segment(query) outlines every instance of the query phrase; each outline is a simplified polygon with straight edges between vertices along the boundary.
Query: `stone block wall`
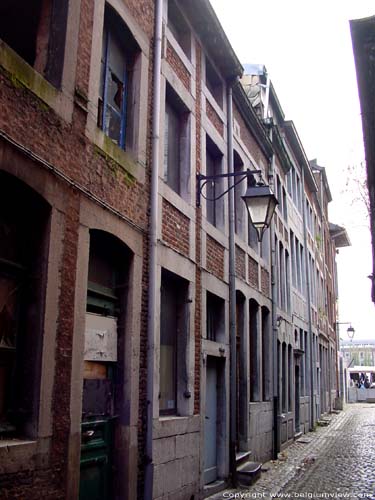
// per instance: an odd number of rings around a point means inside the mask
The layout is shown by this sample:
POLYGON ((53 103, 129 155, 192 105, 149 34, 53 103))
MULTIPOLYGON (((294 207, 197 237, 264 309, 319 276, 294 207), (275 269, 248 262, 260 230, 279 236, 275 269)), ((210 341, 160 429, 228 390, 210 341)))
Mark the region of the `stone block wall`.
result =
POLYGON ((273 415, 272 402, 262 402, 256 403, 254 402, 249 404, 250 432, 250 436, 252 459, 256 461, 268 461, 272 454, 273 432, 272 434, 273 422, 273 415))
POLYGON ((158 500, 173 498, 189 498, 199 489, 200 467, 200 419, 198 415, 193 417, 165 418, 160 420, 154 424, 154 486, 153 497, 158 500))

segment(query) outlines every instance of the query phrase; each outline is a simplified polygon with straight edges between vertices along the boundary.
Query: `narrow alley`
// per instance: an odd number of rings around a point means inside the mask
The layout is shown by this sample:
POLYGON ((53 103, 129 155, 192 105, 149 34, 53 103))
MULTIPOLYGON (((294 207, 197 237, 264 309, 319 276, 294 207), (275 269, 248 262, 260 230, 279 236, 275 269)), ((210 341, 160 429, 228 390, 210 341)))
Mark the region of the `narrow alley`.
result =
POLYGON ((282 491, 290 493, 313 493, 317 495, 325 493, 351 493, 353 497, 375 499, 375 477, 374 473, 375 459, 375 405, 357 404, 349 406, 328 428, 321 440, 318 440, 316 448, 312 447, 316 459, 303 471, 290 481, 282 491))
POLYGON ((279 460, 267 462, 263 465, 261 478, 251 487, 246 490, 228 490, 212 497, 212 500, 230 498, 358 498, 375 499, 375 477, 374 473, 375 457, 375 404, 354 404, 346 406, 345 410, 338 414, 330 415, 325 419, 331 422, 326 426, 318 426, 316 430, 305 435, 279 455, 279 460))

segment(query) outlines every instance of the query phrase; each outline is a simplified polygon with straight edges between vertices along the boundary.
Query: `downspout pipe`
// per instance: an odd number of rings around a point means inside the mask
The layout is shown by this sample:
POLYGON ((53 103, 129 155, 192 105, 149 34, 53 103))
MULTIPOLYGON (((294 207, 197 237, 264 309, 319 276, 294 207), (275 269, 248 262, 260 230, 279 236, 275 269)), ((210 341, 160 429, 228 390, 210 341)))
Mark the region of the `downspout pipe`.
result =
MULTIPOLYGON (((228 177, 228 207, 229 229, 229 327, 230 349, 230 438, 229 455, 231 479, 234 487, 237 487, 236 446, 237 403, 237 387, 236 368, 237 364, 236 345, 236 294, 235 271, 235 221, 234 198, 234 177, 228 177)), ((233 154, 233 95, 232 87, 234 82, 229 82, 227 93, 227 119, 228 151, 228 173, 233 173, 234 169, 233 154)))
MULTIPOLYGON (((307 224, 306 201, 304 196, 303 201, 302 213, 303 219, 303 237, 305 253, 305 270, 307 294, 308 325, 309 338, 310 364, 310 430, 313 430, 315 418, 314 397, 314 367, 315 365, 314 360, 313 337, 311 307, 311 298, 310 285, 312 277, 310 275, 309 260, 309 256, 307 244, 307 224)), ((305 183, 304 170, 302 167, 302 192, 305 193, 304 187, 305 183)))
POLYGON ((163 0, 155 0, 155 14, 153 68, 153 93, 152 116, 152 146, 151 169, 150 204, 149 239, 149 272, 148 295, 147 340, 147 371, 146 402, 147 406, 145 460, 144 500, 152 500, 153 486, 153 474, 154 470, 153 459, 153 400, 154 378, 155 334, 156 301, 157 289, 157 234, 158 212, 158 184, 160 137, 160 113, 161 79, 162 37, 163 0))
MULTIPOLYGON (((274 218, 271 219, 270 231, 271 265, 271 282, 272 320, 272 356, 273 374, 272 383, 273 405, 273 439, 272 456, 275 461, 277 459, 279 451, 279 418, 278 411, 279 405, 278 382, 278 359, 277 344, 278 338, 277 315, 277 300, 278 296, 277 281, 276 255, 275 234, 275 223, 274 218)), ((273 152, 270 162, 268 181, 271 188, 274 192, 274 173, 275 155, 273 152)), ((272 126, 269 134, 272 143, 272 126)))
MULTIPOLYGON (((280 441, 279 436, 279 418, 278 411, 279 405, 278 382, 278 359, 277 344, 278 338, 277 315, 278 296, 277 279, 277 272, 280 272, 276 267, 276 258, 275 231, 275 225, 274 218, 272 218, 270 226, 271 270, 271 292, 272 310, 271 314, 272 322, 272 357, 273 373, 272 384, 273 406, 273 437, 272 456, 275 461, 280 450, 279 445, 280 441)), ((275 192, 275 153, 273 153, 270 159, 269 165, 268 182, 271 189, 275 192)), ((265 122, 268 117, 270 90, 270 76, 267 72, 266 77, 266 88, 265 103, 263 113, 263 119, 265 122)), ((269 137, 272 144, 273 130, 271 125, 269 132, 269 137)))

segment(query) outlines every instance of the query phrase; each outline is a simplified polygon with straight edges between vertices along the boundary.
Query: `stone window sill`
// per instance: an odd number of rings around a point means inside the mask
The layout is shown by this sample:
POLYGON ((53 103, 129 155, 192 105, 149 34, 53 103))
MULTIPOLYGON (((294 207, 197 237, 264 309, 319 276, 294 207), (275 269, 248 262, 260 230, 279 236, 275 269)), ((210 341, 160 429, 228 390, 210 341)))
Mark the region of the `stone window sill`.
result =
POLYGON ((28 90, 50 107, 63 119, 68 122, 71 122, 73 109, 73 99, 51 85, 41 74, 36 71, 13 50, 7 44, 0 40, 0 65, 10 76, 10 80, 15 88, 24 88, 28 90))
POLYGON ((20 470, 33 469, 35 466, 34 462, 37 450, 37 441, 32 440, 12 439, 0 440, 0 474, 6 474, 18 472, 20 470))
POLYGON ((100 156, 104 157, 107 161, 114 162, 118 168, 118 172, 124 179, 124 181, 131 184, 136 180, 142 184, 145 182, 145 166, 135 159, 129 153, 122 149, 116 144, 98 128, 96 128, 94 135, 91 139, 96 147, 96 151, 100 156))

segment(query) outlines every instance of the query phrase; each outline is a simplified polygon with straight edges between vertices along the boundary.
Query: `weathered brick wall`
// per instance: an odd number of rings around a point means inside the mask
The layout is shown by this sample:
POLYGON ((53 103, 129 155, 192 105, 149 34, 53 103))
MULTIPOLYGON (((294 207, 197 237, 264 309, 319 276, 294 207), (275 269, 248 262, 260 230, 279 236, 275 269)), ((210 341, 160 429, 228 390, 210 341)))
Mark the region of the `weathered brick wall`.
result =
MULTIPOLYGON (((69 192, 69 209, 65 217, 64 238, 63 243, 64 247, 61 266, 64 271, 61 275, 58 321, 55 350, 55 374, 52 404, 53 426, 52 450, 51 457, 53 466, 57 469, 68 462, 68 439, 70 431, 70 412, 66 410, 70 407, 70 390, 71 368, 73 343, 75 288, 76 274, 75 276, 78 247, 79 213, 79 195, 73 191, 69 192)), ((67 484, 66 469, 61 468, 62 484, 67 484)))
POLYGON ((236 276, 241 279, 246 280, 246 255, 244 251, 236 245, 236 256, 235 254, 236 260, 235 259, 236 269, 236 276))
POLYGON ((172 248, 188 257, 189 253, 190 232, 189 229, 189 219, 176 208, 163 198, 162 209, 162 235, 163 241, 172 247, 172 248))
POLYGON ((56 472, 52 469, 42 469, 34 471, 29 470, 20 472, 13 474, 0 474, 0 498, 3 500, 13 500, 17 499, 38 500, 42 497, 46 500, 61 500, 65 499, 65 495, 56 482, 56 472))
POLYGON ((154 32, 154 0, 123 0, 124 3, 128 8, 138 25, 145 33, 151 40, 154 32))
POLYGON ((270 290, 270 277, 269 273, 266 269, 262 268, 261 269, 261 289, 262 293, 268 296, 269 296, 270 290))
POLYGON ((143 228, 147 228, 147 206, 148 200, 146 186, 140 184, 118 164, 108 158, 85 137, 84 132, 86 117, 85 113, 79 109, 75 110, 73 124, 67 124, 49 108, 20 84, 4 74, 0 74, 0 108, 12 112, 0 113, 0 128, 15 140, 28 148, 95 195, 143 228))
POLYGON ((248 261, 248 276, 250 285, 257 289, 258 291, 259 287, 258 264, 253 258, 249 256, 248 261))
POLYGON ((207 116, 216 129, 223 138, 224 132, 224 125, 221 119, 215 110, 207 99, 206 100, 206 112, 207 116))
POLYGON ((207 235, 206 246, 207 270, 213 274, 220 279, 224 279, 224 260, 225 250, 223 246, 219 244, 216 240, 207 235))
POLYGON ((189 71, 187 69, 174 49, 168 41, 167 46, 167 52, 166 59, 172 68, 188 91, 190 91, 191 85, 191 80, 189 71))
POLYGON ((87 0, 82 0, 81 5, 81 11, 79 31, 78 59, 79 63, 76 70, 76 89, 83 95, 87 97, 88 93, 89 83, 90 65, 92 46, 92 38, 94 15, 94 2, 87 0))
MULTIPOLYGON (((33 95, 22 83, 22 75, 9 75, 2 69, 0 75, 0 128, 15 140, 47 161, 55 168, 117 211, 146 234, 148 229, 149 173, 147 165, 145 184, 140 183, 118 164, 111 160, 88 140, 85 134, 87 115, 80 107, 75 106, 72 123, 67 123, 43 102, 33 95)), ((70 207, 65 219, 61 275, 55 356, 56 362, 52 403, 52 445, 49 463, 34 471, 0 475, 0 497, 8 499, 20 498, 35 499, 42 497, 55 500, 66 497, 67 464, 68 460, 68 441, 70 429, 71 360, 73 331, 74 309, 75 274, 77 254, 77 241, 80 199, 76 191, 63 182, 61 191, 65 190, 64 196, 70 207)), ((91 55, 94 2, 83 0, 81 4, 78 61, 76 76, 76 86, 83 94, 87 94, 91 55)), ((139 437, 140 461, 144 448, 144 424, 146 388, 146 363, 148 264, 147 257, 148 243, 146 235, 144 242, 144 254, 142 291, 141 345, 140 392, 140 416, 139 437)), ((138 23, 148 36, 152 37, 154 1, 150 0, 124 0, 138 23)), ((148 96, 149 118, 151 115, 151 91, 148 96)), ((149 162, 150 156, 150 138, 148 135, 147 158, 149 162)), ((151 89, 152 61, 150 61, 149 87, 151 89)), ((51 180, 45 182, 58 182, 51 173, 51 180)), ((142 124, 149 132, 149 122, 142 124)))

